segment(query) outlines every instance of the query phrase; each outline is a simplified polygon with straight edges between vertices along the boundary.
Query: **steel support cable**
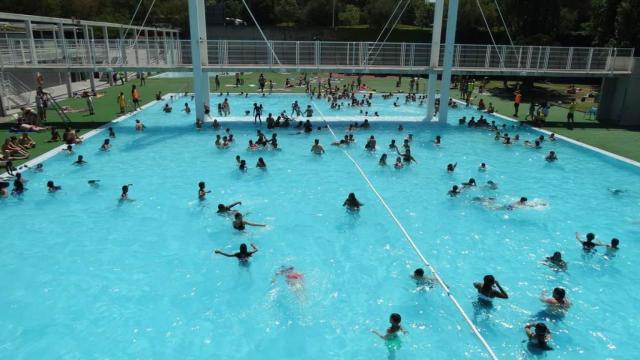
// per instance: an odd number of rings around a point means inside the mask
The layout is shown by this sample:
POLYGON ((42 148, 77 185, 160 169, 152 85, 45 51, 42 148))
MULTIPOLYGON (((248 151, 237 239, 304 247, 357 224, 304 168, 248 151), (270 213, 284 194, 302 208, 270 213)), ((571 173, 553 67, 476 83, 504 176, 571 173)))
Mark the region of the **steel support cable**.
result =
POLYGON ((386 42, 390 35, 402 16, 404 12, 408 6, 411 2, 411 0, 408 0, 400 13, 394 24, 390 29, 385 38, 378 48, 378 49, 371 62, 368 61, 368 64, 372 63, 377 57, 383 46, 386 42))
POLYGON ((282 65, 271 44, 266 37, 261 28, 250 9, 245 0, 242 0, 243 3, 253 21, 261 35, 275 59, 279 65, 282 65))
POLYGON ((370 48, 367 54, 367 59, 371 53, 386 30, 392 18, 393 18, 399 7, 404 0, 398 0, 394 9, 392 13, 385 24, 383 28, 374 42, 374 43, 371 49, 370 48))
POLYGON ((521 55, 518 53, 516 53, 515 46, 509 31, 506 23, 502 14, 501 9, 497 1, 498 0, 494 0, 495 5, 502 22, 504 28, 507 36, 512 47, 514 54, 516 54, 519 64, 521 60, 521 55))
MULTIPOLYGON (((143 1, 144 0, 140 0, 126 28, 124 34, 120 40, 120 46, 121 48, 124 44, 124 39, 125 39, 134 20, 143 1)), ((122 59, 122 52, 120 52, 118 59, 116 63, 117 65, 122 59)), ((108 44, 105 45, 108 46, 108 44)))
MULTIPOLYGON (((422 262, 431 272, 449 299, 454 305, 479 341, 485 349, 492 360, 498 360, 497 356, 491 347, 475 325, 466 313, 439 274, 422 253, 408 232, 382 196, 377 190, 357 161, 346 150, 341 148, 341 150, 349 159, 354 165, 369 187, 376 196, 389 215, 396 224, 414 251, 422 262)), ((326 120, 325 116, 316 104, 312 102, 318 113, 336 141, 338 141, 338 138, 326 120)))
POLYGON ((494 38, 493 36, 487 20, 484 13, 479 0, 476 0, 476 2, 480 11, 482 17, 489 33, 490 37, 500 61, 500 67, 504 67, 504 62, 502 56, 501 56, 494 38))

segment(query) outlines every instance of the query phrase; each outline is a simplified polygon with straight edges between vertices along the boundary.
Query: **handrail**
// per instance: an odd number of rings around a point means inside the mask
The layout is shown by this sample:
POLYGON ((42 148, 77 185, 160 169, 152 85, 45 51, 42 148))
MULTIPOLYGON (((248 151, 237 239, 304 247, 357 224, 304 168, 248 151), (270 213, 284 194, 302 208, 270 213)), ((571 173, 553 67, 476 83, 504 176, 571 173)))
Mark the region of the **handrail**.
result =
MULTIPOLYGON (((267 43, 256 40, 208 40, 208 67, 227 69, 253 69, 308 68, 360 71, 379 71, 412 72, 428 70, 430 65, 428 60, 431 49, 429 43, 406 43, 398 42, 379 44, 367 42, 313 41, 271 41, 267 43), (375 45, 376 56, 367 56, 375 45)), ((108 72, 110 68, 122 67, 133 70, 145 68, 158 69, 177 68, 185 72, 190 69, 191 48, 189 40, 150 39, 142 43, 133 41, 95 40, 87 44, 84 40, 66 42, 66 52, 60 52, 56 41, 48 39, 35 39, 37 65, 32 63, 29 51, 21 39, 0 39, 0 62, 6 68, 98 68, 108 72), (170 49, 171 56, 162 56, 164 49, 170 49), (88 47, 92 48, 92 56, 86 56, 88 47), (107 58, 107 53, 119 55, 107 58)), ((546 73, 595 76, 629 74, 632 68, 634 48, 576 47, 501 45, 497 47, 477 44, 456 44, 454 51, 454 71, 525 72, 534 72, 538 75, 546 73)), ((439 65, 434 70, 441 70, 439 65)))

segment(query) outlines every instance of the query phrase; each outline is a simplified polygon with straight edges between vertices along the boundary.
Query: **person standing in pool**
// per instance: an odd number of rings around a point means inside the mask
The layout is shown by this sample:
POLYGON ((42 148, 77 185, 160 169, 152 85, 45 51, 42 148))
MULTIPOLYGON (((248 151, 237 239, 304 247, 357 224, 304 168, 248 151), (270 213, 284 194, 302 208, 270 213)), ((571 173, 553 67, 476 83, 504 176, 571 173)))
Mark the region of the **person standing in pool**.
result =
POLYGON ((547 256, 543 262, 543 263, 552 268, 554 268, 560 270, 566 270, 567 268, 567 264, 562 258, 562 256, 560 252, 554 252, 553 256, 548 257, 547 256))
POLYGON ((568 310, 572 303, 566 298, 566 292, 564 288, 555 287, 550 298, 547 298, 545 290, 540 294, 540 300, 544 303, 548 305, 552 310, 568 310))
POLYGON ((348 197, 347 198, 343 203, 343 207, 345 207, 349 210, 356 211, 360 209, 360 207, 364 205, 360 202, 357 199, 354 193, 349 193, 348 197))
POLYGON ((120 201, 134 201, 128 197, 128 195, 129 187, 133 185, 131 184, 127 184, 129 185, 123 185, 122 188, 122 192, 120 197, 120 201))
POLYGON ((84 160, 83 155, 78 155, 77 160, 72 164, 79 166, 84 165, 88 162, 84 160))
POLYGON ((592 233, 588 233, 586 236, 586 240, 582 240, 578 232, 576 232, 576 240, 581 244, 583 249, 585 252, 589 252, 595 248, 597 246, 604 246, 606 245, 598 242, 594 242, 596 236, 592 233))
POLYGON ((478 295, 478 299, 481 304, 490 305, 494 297, 495 298, 508 299, 508 294, 495 279, 493 275, 485 275, 482 283, 477 282, 472 285, 477 289, 478 295))
POLYGON ((552 350, 548 343, 551 339, 551 334, 547 326, 543 323, 530 323, 524 326, 524 330, 527 336, 530 343, 531 344, 543 350, 552 350))
POLYGON ((326 152, 321 144, 320 146, 319 139, 316 139, 315 138, 314 143, 311 148, 311 152, 317 155, 321 155, 322 154, 326 152))
POLYGON ((199 189, 198 192, 198 196, 199 200, 205 200, 206 194, 211 192, 212 191, 207 191, 205 187, 205 182, 201 181, 198 185, 199 189))
POLYGON ((242 231, 245 230, 246 225, 250 226, 261 227, 267 227, 265 226, 267 225, 263 224, 252 223, 244 220, 242 214, 238 212, 239 213, 235 213, 233 222, 232 224, 234 229, 242 231))
POLYGON ((247 246, 246 244, 242 243, 239 248, 239 252, 238 252, 231 254, 226 253, 219 250, 215 250, 214 253, 228 257, 236 257, 242 265, 242 263, 247 263, 249 259, 252 255, 258 251, 258 248, 254 245, 256 244, 251 244, 251 246, 253 250, 252 251, 248 251, 247 246))
POLYGON ((385 334, 383 335, 375 330, 371 332, 383 340, 389 351, 389 358, 395 358, 395 351, 399 350, 401 346, 401 341, 399 337, 399 333, 407 334, 408 332, 400 325, 401 321, 401 315, 397 313, 392 313, 389 319, 391 326, 387 329, 385 334))

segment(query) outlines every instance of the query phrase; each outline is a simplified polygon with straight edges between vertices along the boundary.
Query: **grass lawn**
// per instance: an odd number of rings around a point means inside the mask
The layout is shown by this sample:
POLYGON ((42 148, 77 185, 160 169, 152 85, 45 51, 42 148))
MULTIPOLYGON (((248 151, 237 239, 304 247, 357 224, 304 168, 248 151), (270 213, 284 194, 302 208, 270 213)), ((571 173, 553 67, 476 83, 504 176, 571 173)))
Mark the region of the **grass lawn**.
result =
MULTIPOLYGON (((635 160, 640 162, 640 129, 630 129, 610 128, 593 120, 586 120, 581 112, 576 114, 576 127, 572 130, 565 128, 566 109, 558 106, 552 106, 546 129, 635 160)), ((116 98, 122 91, 130 103, 131 84, 136 84, 139 88, 142 104, 155 100, 155 95, 159 90, 163 93, 191 91, 192 83, 191 78, 162 78, 160 79, 147 79, 145 86, 140 86, 139 80, 132 80, 124 85, 118 85, 100 90, 101 97, 94 99, 95 115, 89 115, 85 112, 67 113, 72 121, 72 126, 83 134, 90 130, 107 123, 119 116, 116 98)), ((513 114, 512 90, 503 90, 502 82, 491 81, 487 87, 488 94, 477 95, 475 101, 482 97, 486 103, 492 102, 498 113, 509 116, 513 114)), ((404 77, 400 88, 396 88, 397 76, 380 77, 364 76, 363 81, 369 88, 376 92, 408 91, 409 79, 404 77)), ((222 92, 257 92, 258 73, 243 74, 244 86, 234 87, 234 76, 220 76, 222 92)), ((274 92, 304 93, 304 88, 297 87, 284 89, 284 84, 287 77, 296 85, 299 74, 266 73, 265 77, 274 81, 274 92)), ((568 85, 560 84, 536 84, 537 96, 547 96, 551 99, 560 98, 568 85)), ((31 137, 38 143, 37 148, 32 150, 32 158, 62 144, 45 142, 50 138, 49 132, 43 133, 30 133, 31 137)), ((85 99, 68 99, 59 102, 64 106, 68 106, 74 109, 86 109, 85 99)), ((49 110, 47 126, 64 127, 63 123, 54 111, 49 110)), ((521 119, 526 115, 529 103, 528 96, 525 92, 520 110, 521 119)), ((0 124, 0 141, 11 135, 8 130, 11 124, 0 124)), ((339 84, 348 84, 356 78, 352 76, 335 82, 339 84)), ((420 79, 420 90, 424 91, 426 87, 426 79, 420 79)), ((575 84, 586 91, 591 86, 575 84)), ((458 90, 452 90, 451 95, 455 97, 459 95, 458 90)), ((308 74, 309 79, 314 79, 319 74, 308 74)), ((213 79, 210 80, 211 90, 215 92, 213 79)), ((326 80, 327 73, 319 75, 326 80)), ((25 161, 15 161, 16 166, 25 161)))

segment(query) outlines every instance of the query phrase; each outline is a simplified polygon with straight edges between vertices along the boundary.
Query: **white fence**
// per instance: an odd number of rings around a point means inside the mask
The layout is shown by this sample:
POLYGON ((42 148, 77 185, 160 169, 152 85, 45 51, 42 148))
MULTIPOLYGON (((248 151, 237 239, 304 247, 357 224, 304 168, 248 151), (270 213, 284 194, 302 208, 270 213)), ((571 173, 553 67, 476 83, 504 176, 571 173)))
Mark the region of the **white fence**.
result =
MULTIPOLYGON (((392 70, 397 71, 418 71, 428 69, 431 50, 430 43, 391 43, 379 44, 367 42, 293 41, 272 41, 273 54, 264 41, 209 40, 207 44, 208 62, 206 68, 219 70, 239 68, 244 69, 314 69, 326 69, 358 71, 392 70)), ((71 68, 104 69, 110 67, 189 70, 191 63, 190 40, 154 40, 141 38, 136 41, 104 40, 93 40, 88 43, 84 40, 35 40, 34 50, 26 39, 0 39, 0 67, 5 68, 71 68)), ((455 46, 453 69, 459 71, 481 71, 538 73, 558 73, 576 76, 582 74, 626 74, 632 71, 634 49, 626 48, 525 46, 459 44, 455 46)), ((444 46, 442 46, 440 59, 439 70, 442 66, 444 46)))

